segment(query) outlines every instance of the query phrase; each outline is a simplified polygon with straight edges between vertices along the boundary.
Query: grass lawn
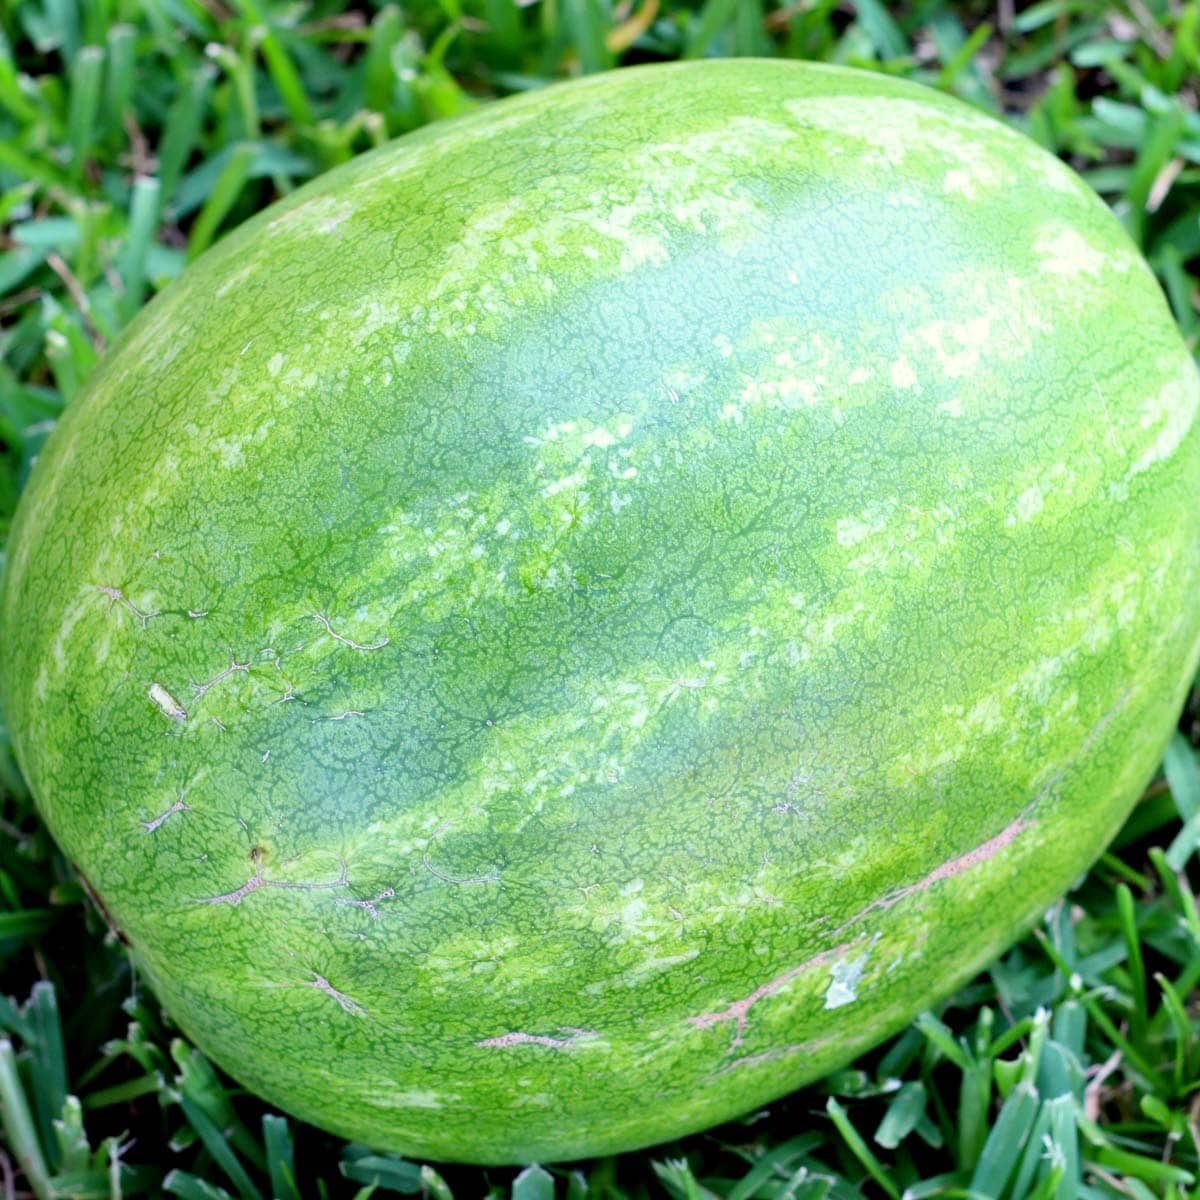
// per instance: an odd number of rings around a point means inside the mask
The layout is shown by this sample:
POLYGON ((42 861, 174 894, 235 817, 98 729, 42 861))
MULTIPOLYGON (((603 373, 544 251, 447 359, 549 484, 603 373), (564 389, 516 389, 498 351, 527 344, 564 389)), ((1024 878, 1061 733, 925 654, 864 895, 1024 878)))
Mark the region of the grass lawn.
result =
MULTIPOLYGON (((1196 342, 1200 243, 1200 4, 1168 0, 1047 0, 1025 7, 925 0, 890 8, 875 0, 694 0, 423 0, 379 6, 345 0, 0 0, 0 544, 32 458, 103 349, 146 301, 225 231, 304 180, 387 138, 515 91, 618 65, 705 55, 777 55, 840 62, 916 78, 1003 116, 1072 163, 1115 210, 1160 277, 1185 337, 1196 342)), ((187 1200, 407 1193, 438 1197, 676 1197, 680 1200, 817 1200, 822 1197, 1200 1198, 1200 867, 1200 710, 1195 692, 1156 779, 1113 848, 1028 938, 947 1002, 857 1064, 734 1124, 652 1150, 561 1168, 489 1169, 431 1166, 379 1155, 292 1122, 237 1089, 183 1040, 155 1003, 35 816, 0 727, 0 973, 0 1198, 177 1195, 187 1200)))

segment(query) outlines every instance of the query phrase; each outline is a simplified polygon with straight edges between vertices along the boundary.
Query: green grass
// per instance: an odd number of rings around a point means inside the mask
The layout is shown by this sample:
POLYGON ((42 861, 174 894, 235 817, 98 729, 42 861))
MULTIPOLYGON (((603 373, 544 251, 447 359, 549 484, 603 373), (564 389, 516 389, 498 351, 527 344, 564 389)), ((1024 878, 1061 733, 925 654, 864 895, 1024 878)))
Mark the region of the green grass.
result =
MULTIPOLYGON (((423 0, 381 7, 320 0, 0 0, 0 541, 33 456, 103 349, 145 301, 226 230, 305 179, 387 138, 510 92, 618 64, 719 54, 776 54, 849 63, 920 79, 1006 117, 1074 164, 1119 215, 1160 276, 1184 334, 1195 343, 1200 232, 1200 4, 1047 0, 1029 7, 811 0, 772 6, 760 0, 532 0, 423 0)), ((569 1167, 485 1170, 406 1163, 298 1126, 232 1086, 172 1028, 37 820, 9 753, 0 743, 0 967, 10 1000, 0 999, 0 1196, 312 1198, 388 1191, 437 1197, 639 1197, 812 1200, 822 1197, 1200 1198, 1200 868, 1200 712, 1195 695, 1156 779, 1113 849, 1031 936, 952 999, 856 1065, 735 1124, 654 1150, 569 1167)))

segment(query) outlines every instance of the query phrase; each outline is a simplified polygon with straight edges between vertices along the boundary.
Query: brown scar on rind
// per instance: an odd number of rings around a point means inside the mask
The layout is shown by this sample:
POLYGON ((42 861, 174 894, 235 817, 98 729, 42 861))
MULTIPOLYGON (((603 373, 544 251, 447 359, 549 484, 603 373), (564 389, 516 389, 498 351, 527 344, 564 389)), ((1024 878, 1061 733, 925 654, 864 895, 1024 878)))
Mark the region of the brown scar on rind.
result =
POLYGON ((385 889, 376 896, 369 900, 362 900, 350 898, 334 898, 334 904, 361 908, 368 912, 373 920, 379 920, 379 914, 376 905, 381 902, 395 897, 395 889, 390 887, 385 889))
MULTIPOLYGON (((939 865, 917 882, 895 890, 865 906, 832 932, 835 937, 873 912, 889 909, 911 895, 928 890, 940 881, 956 876, 992 858, 1034 823, 1023 813, 998 834, 961 855, 939 865)), ((723 1011, 687 1017, 687 1021, 694 1027, 702 1030, 727 1021, 736 1021, 736 1034, 731 1046, 736 1047, 742 1044, 749 1011, 758 1001, 776 993, 798 976, 811 969, 825 965, 843 954, 862 938, 841 943, 828 950, 821 951, 762 985, 745 997, 730 1004, 723 1011)))
POLYGON ((237 672, 250 672, 252 663, 239 664, 236 660, 236 656, 230 655, 230 665, 203 685, 191 681, 190 685, 193 690, 195 700, 199 700, 214 686, 237 672))
POLYGON ((344 858, 340 859, 341 868, 340 875, 336 880, 316 883, 310 882, 268 880, 263 877, 260 856, 254 855, 256 864, 255 873, 238 889, 218 896, 197 898, 194 903, 213 905, 222 904, 239 905, 246 896, 260 889, 270 888, 312 890, 329 890, 348 886, 348 867, 344 858))
POLYGON ((334 999, 341 1009, 351 1015, 365 1017, 367 1014, 365 1009, 350 997, 333 987, 328 980, 313 970, 314 979, 305 981, 305 985, 325 993, 334 999))
POLYGON ((111 933, 124 946, 130 945, 129 940, 120 928, 102 900, 88 879, 78 867, 72 864, 85 892, 88 896, 105 921, 111 933))
POLYGON ((519 1045, 536 1045, 556 1049, 565 1049, 570 1048, 582 1040, 599 1036, 596 1032, 570 1027, 560 1027, 560 1031, 571 1035, 566 1038, 557 1038, 516 1031, 474 1042, 474 1046, 482 1048, 507 1048, 519 1045))
POLYGON ((711 1079, 743 1067, 750 1067, 767 1062, 772 1062, 798 1054, 810 1054, 821 1047, 827 1039, 818 1039, 813 1041, 772 1048, 762 1052, 743 1056, 733 1059, 710 1074, 711 1079))
MULTIPOLYGON (((965 852, 938 865, 917 881, 893 891, 869 903, 831 932, 836 937, 874 912, 887 910, 908 897, 927 891, 939 883, 987 862, 1016 841, 1021 834, 1036 824, 1031 814, 1041 800, 1052 791, 1070 768, 1099 738, 1137 689, 1129 688, 1096 724, 1071 759, 1056 770, 1021 813, 997 834, 965 852)), ((774 994, 796 977, 811 968, 824 965, 847 950, 864 936, 860 934, 857 938, 820 952, 757 988, 747 996, 719 1012, 688 1017, 687 1021, 696 1029, 707 1029, 716 1024, 733 1020, 737 1022, 737 1030, 732 1047, 742 1044, 749 1009, 759 1000, 774 994)), ((751 1056, 738 1062, 749 1062, 760 1056, 751 1056)))
POLYGON ((191 811, 191 807, 184 800, 181 796, 174 804, 149 821, 143 821, 139 822, 147 834, 153 833, 157 829, 173 815, 178 812, 191 811))
POLYGON ((775 994, 797 977, 810 970, 827 964, 847 951, 855 944, 856 939, 817 953, 799 964, 790 968, 771 980, 761 985, 745 997, 731 1003, 722 1011, 685 1018, 694 1028, 705 1030, 718 1024, 736 1020, 736 1033, 731 1046, 736 1047, 742 1044, 749 1011, 758 1001, 775 994))
POLYGON ((430 860, 430 851, 435 841, 448 830, 452 822, 446 819, 434 832, 430 837, 428 845, 421 855, 421 862, 428 871, 437 878, 445 882, 461 885, 468 885, 498 882, 501 877, 499 870, 495 869, 481 876, 469 877, 459 877, 450 875, 433 866, 430 860))
POLYGON ((869 903, 833 931, 835 936, 874 912, 887 910, 909 897, 929 890, 938 883, 957 876, 990 860, 1015 841, 1020 834, 1033 826, 1035 822, 1029 818, 1030 806, 995 836, 958 856, 940 864, 916 882, 897 889, 869 903))
POLYGON ((133 614, 139 622, 142 629, 146 628, 150 620, 161 615, 160 611, 143 612, 126 597, 120 588, 107 586, 96 585, 96 590, 108 598, 108 608, 109 612, 114 604, 119 604, 133 614))
POLYGON ((1037 824, 1031 815, 1040 802, 1056 788, 1069 769, 1091 748, 1121 711, 1136 689, 1131 688, 1122 694, 1091 730, 1076 753, 1065 763, 1055 770, 1017 817, 996 835, 975 847, 937 866, 921 879, 871 902, 833 931, 835 937, 873 912, 886 910, 908 897, 928 890, 938 883, 961 874, 987 862, 1016 841, 1020 834, 1037 824))
POLYGON ((339 642, 354 650, 363 652, 381 649, 389 644, 390 638, 386 636, 376 642, 368 644, 360 644, 340 634, 333 629, 329 620, 323 613, 313 613, 314 618, 322 624, 327 634, 339 642))
POLYGON ((361 717, 366 715, 365 710, 357 710, 349 709, 337 714, 322 716, 310 719, 312 724, 326 722, 341 722, 353 716, 361 717))

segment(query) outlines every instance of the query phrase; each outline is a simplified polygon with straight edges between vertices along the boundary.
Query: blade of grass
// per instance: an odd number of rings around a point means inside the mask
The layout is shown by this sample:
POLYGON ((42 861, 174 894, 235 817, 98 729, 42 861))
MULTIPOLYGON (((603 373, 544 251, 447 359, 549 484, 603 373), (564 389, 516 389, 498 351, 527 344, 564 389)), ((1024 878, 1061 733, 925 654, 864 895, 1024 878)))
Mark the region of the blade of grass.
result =
POLYGON ((188 261, 194 260, 211 244, 221 223, 239 198, 246 183, 257 154, 257 147, 249 142, 235 145, 194 223, 188 240, 187 255, 188 261))
POLYGON ((1200 319, 1194 298, 1194 286, 1184 267, 1184 258, 1178 246, 1169 240, 1158 252, 1156 262, 1164 283, 1173 312, 1189 345, 1195 350, 1200 326, 1200 319))
POLYGON ((183 1200, 232 1200, 230 1194, 224 1189, 191 1174, 178 1170, 172 1170, 167 1174, 162 1185, 164 1190, 179 1197, 183 1200))
POLYGON ((368 1154, 352 1159, 343 1159, 339 1171, 349 1180, 383 1188, 406 1194, 420 1193, 423 1185, 420 1169, 416 1164, 389 1156, 368 1154))
POLYGON ((6 108, 19 126, 28 126, 36 124, 40 117, 39 109, 25 95, 13 57, 10 45, 6 38, 0 32, 0 106, 6 108))
POLYGON ((306 129, 314 123, 313 112, 299 74, 256 0, 232 0, 235 8, 256 25, 255 35, 269 74, 293 123, 301 129, 306 129))
POLYGON ((644 0, 634 13, 608 32, 605 39, 606 48, 612 55, 620 55, 630 48, 652 25, 659 10, 659 0, 644 0))
POLYGON ((16 1059, 11 1040, 0 1037, 0 1115, 8 1143, 38 1200, 53 1200, 54 1190, 50 1181, 46 1163, 18 1072, 16 1059))
POLYGON ((584 75, 609 70, 615 63, 606 43, 607 30, 596 0, 562 0, 566 26, 573 46, 578 56, 584 75))
POLYGON ((187 1095, 180 1095, 180 1104, 189 1123, 196 1132, 213 1159, 234 1184, 243 1200, 263 1200, 262 1194, 237 1158, 224 1134, 211 1120, 202 1108, 187 1095))
POLYGON ((296 1183, 293 1144, 288 1119, 270 1112, 263 1114, 262 1123, 264 1144, 273 1200, 301 1200, 296 1183))
POLYGON ((1040 1105, 1039 1096, 1032 1084, 1020 1082, 1006 1098, 992 1127, 971 1177, 970 1190, 984 1196, 999 1196, 1005 1187, 1022 1154, 1031 1134, 1040 1105))
POLYGON ((1200 843, 1200 812, 1190 818, 1172 841, 1166 852, 1166 862, 1174 871, 1182 871, 1200 843))
POLYGON ((1161 989, 1163 1000, 1163 1009, 1174 1032, 1173 1076, 1173 1094, 1180 1095, 1187 1091, 1190 1073, 1188 1060, 1196 1050, 1196 1031, 1182 999, 1169 979, 1161 973, 1155 973, 1155 979, 1161 989))
POLYGON ((1194 751, 1182 733, 1176 731, 1169 741, 1163 756, 1163 770, 1172 796, 1181 818, 1186 821, 1200 812, 1200 764, 1194 751))
POLYGON ((386 114, 392 107, 397 78, 392 59, 393 49, 400 40, 404 30, 402 16, 399 9, 393 4, 387 4, 377 13, 372 23, 370 36, 363 62, 364 102, 367 109, 386 114))
POLYGON ((1190 1188, 1195 1182, 1195 1175, 1186 1169, 1148 1157, 1106 1145, 1096 1148, 1093 1161, 1103 1166, 1112 1167, 1126 1175, 1149 1184, 1172 1183, 1190 1188))
POLYGON ((975 28, 962 44, 944 64, 937 78, 936 86, 943 90, 951 90, 960 76, 967 68, 974 57, 992 35, 993 29, 989 23, 985 22, 975 28))
POLYGON ((77 185, 82 181, 88 152, 91 145, 100 98, 104 64, 104 50, 97 46, 83 46, 72 64, 70 76, 70 105, 68 118, 69 140, 71 151, 70 176, 77 185))
POLYGON ((822 1144, 823 1140, 819 1135, 811 1133, 790 1138, 781 1144, 767 1150, 742 1179, 728 1189, 725 1200, 748 1200, 757 1194, 760 1186, 773 1176, 777 1177, 780 1173, 789 1169, 797 1158, 809 1153, 822 1144))
POLYGON ((180 88, 166 118, 158 148, 158 171, 164 202, 171 203, 184 168, 198 140, 203 122, 214 77, 213 67, 203 64, 193 70, 187 78, 186 85, 180 88))
POLYGON ((117 265, 124 289, 119 308, 122 323, 128 322, 140 308, 144 295, 147 259, 158 219, 161 191, 159 181, 152 177, 140 177, 135 181, 131 193, 129 222, 124 246, 117 265))
MULTIPOLYGON (((32 1062, 31 1074, 34 1108, 42 1144, 54 1148, 54 1122, 61 1117, 67 1099, 68 1079, 62 1029, 55 987, 44 979, 34 984, 27 1008, 33 1035, 30 1047, 32 1062)), ((48 1157, 51 1170, 59 1166, 52 1152, 48 1157)))
POLYGON ((1133 1041, 1140 1042, 1143 1038, 1147 1015, 1146 973, 1141 950, 1141 942, 1136 922, 1135 908, 1131 891, 1126 884, 1122 883, 1116 887, 1117 912, 1120 928, 1126 951, 1126 961, 1130 976, 1129 995, 1133 1002, 1130 1036, 1133 1041))
MULTIPOLYGON (((554 1200, 555 1189, 553 1177, 538 1164, 533 1164, 520 1172, 513 1181, 511 1189, 511 1200, 554 1200)), ((660 1170, 660 1164, 654 1163, 655 1170, 660 1170)))
POLYGON ((925 1113, 927 1098, 926 1086, 920 1079, 903 1084, 889 1104, 873 1138, 876 1144, 894 1151, 915 1128, 925 1113))
POLYGON ((136 31, 133 26, 126 24, 117 24, 108 31, 106 43, 107 53, 105 116, 106 125, 113 130, 121 129, 126 116, 134 110, 133 98, 136 79, 137 62, 136 57, 136 31))
POLYGON ((826 1104, 826 1111, 851 1152, 863 1166, 871 1177, 893 1200, 900 1200, 900 1190, 853 1125, 845 1108, 839 1104, 834 1097, 829 1097, 826 1104))
POLYGON ((859 23, 881 59, 885 61, 904 58, 911 52, 906 38, 887 8, 876 0, 853 0, 853 7, 857 14, 859 23))
POLYGON ((732 22, 736 14, 737 0, 706 0, 700 12, 692 33, 686 44, 681 57, 689 60, 703 57, 709 50, 718 33, 732 22))
POLYGON ((1167 863, 1164 851, 1159 847, 1154 847, 1147 853, 1166 893, 1179 913, 1193 941, 1200 945, 1200 915, 1195 897, 1183 872, 1175 872, 1167 863))

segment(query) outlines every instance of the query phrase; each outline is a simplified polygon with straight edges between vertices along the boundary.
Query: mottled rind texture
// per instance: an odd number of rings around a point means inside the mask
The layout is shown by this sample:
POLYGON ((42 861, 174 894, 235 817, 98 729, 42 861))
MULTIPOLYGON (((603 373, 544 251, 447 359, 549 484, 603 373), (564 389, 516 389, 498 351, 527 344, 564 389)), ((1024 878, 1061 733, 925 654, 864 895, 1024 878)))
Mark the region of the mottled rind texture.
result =
POLYGON ((641 1145, 731 1118, 839 1064, 894 1029, 995 955, 1097 856, 1152 771, 1200 653, 1200 439, 1197 376, 1151 275, 1102 204, 1069 171, 1017 134, 948 98, 879 76, 804 65, 743 61, 631 70, 500 103, 367 155, 306 187, 227 238, 149 307, 107 358, 46 447, 14 529, 3 603, 3 697, 21 762, 51 828, 107 906, 163 1000, 191 1037, 241 1082, 297 1115, 364 1142, 422 1156, 492 1162, 567 1158, 641 1145))

